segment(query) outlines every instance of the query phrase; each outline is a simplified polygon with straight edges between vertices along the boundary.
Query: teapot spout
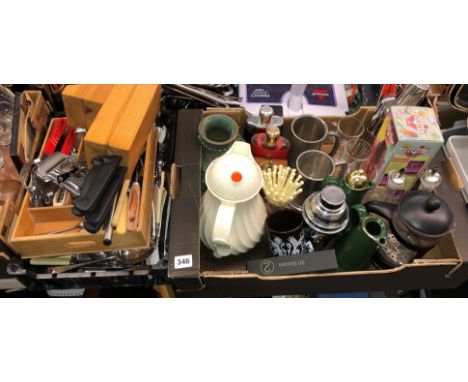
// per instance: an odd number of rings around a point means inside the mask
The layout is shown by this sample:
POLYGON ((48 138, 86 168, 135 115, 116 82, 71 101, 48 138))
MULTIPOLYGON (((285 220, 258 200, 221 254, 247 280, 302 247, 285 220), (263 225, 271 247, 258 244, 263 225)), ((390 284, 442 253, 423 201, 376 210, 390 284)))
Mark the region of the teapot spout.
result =
POLYGON ((376 201, 372 201, 367 203, 366 202, 365 206, 368 212, 372 212, 377 214, 378 215, 383 217, 388 220, 392 219, 393 212, 394 212, 396 208, 396 204, 389 203, 385 202, 376 201))
POLYGON ((368 191, 373 189, 375 188, 375 184, 371 181, 369 181, 363 186, 362 186, 360 190, 364 191, 368 191))

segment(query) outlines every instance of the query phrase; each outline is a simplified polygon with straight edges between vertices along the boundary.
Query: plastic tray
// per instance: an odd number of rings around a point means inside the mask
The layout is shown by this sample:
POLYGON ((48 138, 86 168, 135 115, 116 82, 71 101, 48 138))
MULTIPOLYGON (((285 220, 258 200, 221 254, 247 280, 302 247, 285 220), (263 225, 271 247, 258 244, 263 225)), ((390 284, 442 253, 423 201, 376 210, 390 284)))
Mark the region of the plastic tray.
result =
POLYGON ((468 136, 453 136, 448 139, 446 144, 446 148, 449 155, 452 159, 457 170, 464 184, 464 187, 461 191, 466 202, 468 203, 468 136))

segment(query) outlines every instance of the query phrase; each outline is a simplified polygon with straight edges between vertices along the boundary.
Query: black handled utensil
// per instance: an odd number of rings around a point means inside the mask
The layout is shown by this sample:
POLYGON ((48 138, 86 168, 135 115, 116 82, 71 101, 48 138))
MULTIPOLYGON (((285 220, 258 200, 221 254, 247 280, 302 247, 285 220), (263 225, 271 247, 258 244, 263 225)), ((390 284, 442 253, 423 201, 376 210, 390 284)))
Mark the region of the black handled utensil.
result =
POLYGON ((109 214, 111 210, 115 197, 119 192, 121 188, 127 169, 127 168, 119 166, 108 188, 104 190, 104 194, 102 198, 98 200, 98 204, 96 208, 86 216, 84 227, 88 232, 92 233, 96 233, 100 228, 103 224, 106 218, 109 214))
POLYGON ((90 171, 84 183, 79 197, 73 200, 73 213, 78 216, 86 215, 95 209, 113 178, 121 161, 121 156, 100 156, 102 157, 97 157, 92 160, 93 167, 90 171))

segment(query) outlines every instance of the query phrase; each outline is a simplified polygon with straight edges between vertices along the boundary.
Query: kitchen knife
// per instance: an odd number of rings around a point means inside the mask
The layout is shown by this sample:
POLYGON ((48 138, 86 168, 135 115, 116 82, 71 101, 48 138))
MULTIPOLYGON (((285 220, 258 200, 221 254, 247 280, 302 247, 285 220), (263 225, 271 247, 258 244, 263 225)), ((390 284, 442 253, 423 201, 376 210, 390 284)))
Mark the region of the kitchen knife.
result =
POLYGON ((83 185, 80 196, 73 200, 73 213, 78 216, 86 215, 95 209, 95 208, 105 192, 113 178, 121 161, 121 157, 117 156, 101 156, 93 159, 92 162, 93 167, 90 171, 83 185))
POLYGON ((96 209, 87 215, 85 220, 84 227, 88 232, 93 233, 98 232, 100 228, 109 214, 111 210, 113 202, 121 187, 127 170, 127 168, 120 166, 117 170, 107 189, 105 191, 102 198, 98 202, 96 209))

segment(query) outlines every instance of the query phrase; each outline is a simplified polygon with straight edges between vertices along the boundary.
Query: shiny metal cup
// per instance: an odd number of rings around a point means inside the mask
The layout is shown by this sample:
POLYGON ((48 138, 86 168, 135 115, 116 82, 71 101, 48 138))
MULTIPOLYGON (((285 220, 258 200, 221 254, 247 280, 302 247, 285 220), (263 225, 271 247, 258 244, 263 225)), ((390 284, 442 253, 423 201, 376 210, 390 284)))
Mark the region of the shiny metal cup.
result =
POLYGON ((302 186, 303 192, 299 194, 291 204, 291 206, 297 210, 301 210, 304 202, 308 196, 317 191, 321 190, 322 186, 322 181, 329 176, 334 174, 336 166, 347 166, 347 162, 341 161, 335 163, 331 156, 319 150, 309 150, 301 153, 296 160, 295 166, 298 172, 303 177, 304 185, 302 186))
POLYGON ((293 120, 289 134, 285 134, 291 143, 291 147, 288 158, 288 163, 290 167, 295 167, 297 159, 302 152, 310 150, 321 150, 323 144, 327 136, 334 136, 334 146, 329 155, 334 156, 340 144, 340 137, 334 132, 330 132, 326 123, 321 118, 311 115, 304 115, 293 120))

